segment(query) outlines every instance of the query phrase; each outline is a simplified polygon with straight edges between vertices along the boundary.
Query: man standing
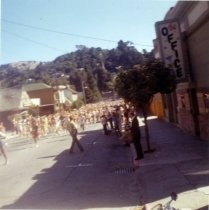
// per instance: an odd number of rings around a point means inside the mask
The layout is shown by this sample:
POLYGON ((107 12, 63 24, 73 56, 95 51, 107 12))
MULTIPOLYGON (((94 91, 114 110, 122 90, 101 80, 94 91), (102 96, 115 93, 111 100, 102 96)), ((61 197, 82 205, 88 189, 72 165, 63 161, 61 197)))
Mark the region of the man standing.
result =
POLYGON ((136 153, 136 157, 134 157, 134 163, 135 167, 139 167, 139 160, 144 158, 144 155, 141 144, 141 135, 140 131, 139 124, 136 114, 134 112, 130 112, 129 114, 131 121, 131 130, 132 138, 134 145, 136 153))
POLYGON ((69 153, 73 153, 73 149, 75 145, 76 143, 81 152, 85 151, 84 150, 82 146, 78 140, 77 135, 77 130, 76 125, 73 118, 71 117, 69 117, 69 121, 67 123, 67 129, 69 132, 72 138, 72 143, 70 148, 69 153))

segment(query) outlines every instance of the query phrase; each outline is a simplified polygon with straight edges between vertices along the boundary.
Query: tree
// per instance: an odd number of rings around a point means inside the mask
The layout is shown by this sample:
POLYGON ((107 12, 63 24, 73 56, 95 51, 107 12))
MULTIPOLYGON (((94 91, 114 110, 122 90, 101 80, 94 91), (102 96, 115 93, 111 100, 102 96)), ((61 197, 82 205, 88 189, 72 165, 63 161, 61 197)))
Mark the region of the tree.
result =
POLYGON ((142 53, 138 52, 136 48, 133 46, 132 42, 128 41, 124 42, 125 41, 119 40, 117 48, 116 48, 113 49, 108 52, 108 55, 105 61, 105 65, 108 70, 112 72, 117 72, 117 68, 118 66, 122 66, 124 68, 129 68, 133 66, 134 65, 139 64, 143 62, 143 57, 142 53))
POLYGON ((94 102, 92 103, 97 102, 100 100, 101 100, 101 95, 97 86, 97 84, 96 80, 91 72, 87 71, 87 78, 85 82, 86 88, 85 87, 86 102, 89 103, 94 102))
POLYGON ((77 100, 72 103, 71 108, 74 109, 79 109, 82 105, 83 107, 83 102, 79 97, 77 100))
POLYGON ((30 106, 28 110, 28 114, 33 116, 36 117, 34 116, 39 116, 39 107, 34 105, 30 106))
MULTIPOLYGON (((98 47, 88 47, 84 45, 76 45, 76 51, 72 52, 59 56, 52 61, 46 62, 42 62, 34 69, 23 70, 17 66, 5 65, 0 66, 0 82, 2 87, 10 87, 14 86, 21 85, 28 79, 33 79, 34 82, 42 82, 46 83, 50 85, 65 85, 70 84, 74 86, 76 91, 81 92, 82 90, 81 81, 88 81, 87 76, 87 71, 92 74, 90 78, 93 82, 94 88, 92 86, 87 92, 89 102, 93 102, 99 100, 101 92, 113 91, 113 75, 118 71, 119 67, 126 68, 131 68, 135 65, 142 64, 144 58, 151 55, 144 49, 144 55, 138 51, 130 41, 124 41, 120 40, 115 48, 109 50, 98 47), (62 75, 66 75, 63 78, 62 75), (93 81, 96 80, 96 83, 93 81)), ((90 83, 88 86, 91 87, 90 83)))
POLYGON ((149 138, 149 131, 147 123, 147 111, 150 104, 154 95, 159 92, 168 94, 175 90, 176 86, 175 77, 172 68, 165 66, 160 60, 154 59, 149 59, 142 65, 138 65, 131 68, 125 69, 121 69, 117 75, 115 81, 115 88, 117 93, 127 102, 131 103, 135 107, 137 111, 142 110, 144 118, 145 126, 145 132, 147 144, 147 151, 149 152, 153 151, 151 148, 149 138))
POLYGON ((112 91, 113 89, 113 78, 110 72, 108 72, 108 71, 101 68, 99 68, 95 70, 94 74, 97 81, 97 85, 98 87, 101 92, 104 91, 112 91))

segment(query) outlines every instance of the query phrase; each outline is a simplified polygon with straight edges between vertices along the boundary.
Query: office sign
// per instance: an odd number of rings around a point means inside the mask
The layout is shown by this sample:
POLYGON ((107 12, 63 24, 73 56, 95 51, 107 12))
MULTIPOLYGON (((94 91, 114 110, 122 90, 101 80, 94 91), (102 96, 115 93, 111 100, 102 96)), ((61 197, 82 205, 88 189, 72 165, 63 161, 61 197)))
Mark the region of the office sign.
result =
POLYGON ((156 22, 156 26, 155 24, 158 40, 159 38, 159 44, 161 57, 165 64, 167 65, 171 65, 175 73, 176 79, 177 81, 181 81, 185 79, 186 75, 185 70, 184 61, 182 48, 181 35, 180 29, 178 21, 174 20, 168 20, 164 21, 156 22))

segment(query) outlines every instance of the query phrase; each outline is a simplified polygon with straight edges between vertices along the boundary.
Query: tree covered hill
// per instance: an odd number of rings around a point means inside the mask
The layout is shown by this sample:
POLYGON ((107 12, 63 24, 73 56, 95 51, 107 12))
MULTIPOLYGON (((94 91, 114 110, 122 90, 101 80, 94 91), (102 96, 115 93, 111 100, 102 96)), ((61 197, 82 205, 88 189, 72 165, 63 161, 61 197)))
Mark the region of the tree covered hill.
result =
POLYGON ((145 54, 138 52, 131 42, 124 42, 120 40, 117 47, 110 50, 99 48, 88 48, 82 45, 76 45, 77 50, 73 52, 59 56, 54 61, 48 62, 19 62, 15 64, 9 64, 0 66, 0 81, 1 87, 12 87, 24 84, 30 82, 44 82, 50 85, 70 85, 77 91, 82 91, 83 85, 88 86, 87 93, 92 101, 97 101, 101 92, 113 90, 113 77, 117 72, 119 67, 127 67, 142 63, 145 54))

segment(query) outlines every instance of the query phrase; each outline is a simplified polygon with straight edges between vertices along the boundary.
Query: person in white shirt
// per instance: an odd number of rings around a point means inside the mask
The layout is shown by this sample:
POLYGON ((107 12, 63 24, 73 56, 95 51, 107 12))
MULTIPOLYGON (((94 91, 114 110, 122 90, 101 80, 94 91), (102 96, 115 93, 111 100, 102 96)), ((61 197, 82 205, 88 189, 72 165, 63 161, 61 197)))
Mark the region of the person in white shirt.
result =
POLYGON ((85 129, 85 116, 82 114, 80 114, 78 120, 78 122, 82 131, 86 130, 85 129))
POLYGON ((5 165, 9 164, 8 163, 8 159, 5 149, 5 144, 4 139, 5 141, 6 137, 1 131, 0 133, 0 151, 2 154, 5 160, 5 165))

